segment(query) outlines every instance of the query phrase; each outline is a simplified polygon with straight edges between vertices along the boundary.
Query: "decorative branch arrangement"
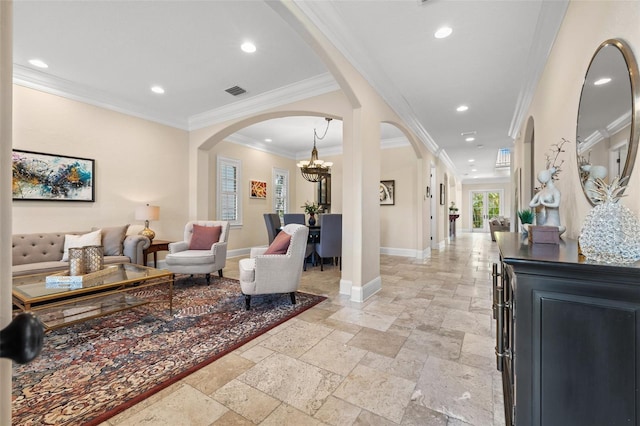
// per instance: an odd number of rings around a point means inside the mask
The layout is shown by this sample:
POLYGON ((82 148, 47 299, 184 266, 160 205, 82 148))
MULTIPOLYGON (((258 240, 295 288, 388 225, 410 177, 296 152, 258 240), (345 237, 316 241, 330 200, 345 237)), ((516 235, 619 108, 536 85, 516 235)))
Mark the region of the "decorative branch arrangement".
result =
POLYGON ((553 168, 556 171, 552 173, 552 179, 557 180, 562 166, 564 162, 564 159, 559 162, 561 163, 556 164, 558 160, 559 154, 565 152, 563 148, 565 144, 569 143, 571 142, 563 137, 560 143, 551 144, 550 153, 545 154, 546 162, 546 169, 548 170, 553 168))

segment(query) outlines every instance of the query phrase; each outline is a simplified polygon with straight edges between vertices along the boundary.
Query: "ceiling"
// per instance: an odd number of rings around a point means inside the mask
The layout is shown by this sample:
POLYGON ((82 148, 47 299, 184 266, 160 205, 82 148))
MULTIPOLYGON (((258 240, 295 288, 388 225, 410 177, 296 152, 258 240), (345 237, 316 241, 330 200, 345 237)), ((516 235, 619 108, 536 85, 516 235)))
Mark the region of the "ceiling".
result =
MULTIPOLYGON (((191 130, 254 111, 339 89, 326 66, 296 31, 278 3, 259 1, 60 1, 14 0, 14 82, 184 129, 191 130), (254 41, 258 51, 250 54, 240 50, 241 42, 254 41), (238 85, 247 91, 235 98, 224 90, 238 85), (36 68, 27 62, 35 57, 49 64, 47 69, 36 68), (160 95, 149 91, 152 85, 162 85, 166 92, 160 95)), ((293 1, 358 70, 402 118, 427 147, 449 165, 461 180, 500 178, 501 174, 495 167, 498 148, 511 148, 567 6, 567 1, 519 0, 515 1, 489 0, 339 0, 307 1, 293 1), (446 39, 435 39, 433 33, 445 24, 454 30, 446 39), (472 133, 476 140, 467 143, 462 133, 472 133), (456 112, 458 105, 468 105, 467 112, 456 112)), ((291 117, 263 122, 244 129, 231 136, 230 140, 298 159, 309 157, 315 127, 320 135, 326 126, 323 117, 291 117)), ((320 157, 341 151, 341 121, 333 120, 326 138, 318 142, 320 157)), ((382 144, 401 144, 404 138, 395 127, 382 125, 382 144)))

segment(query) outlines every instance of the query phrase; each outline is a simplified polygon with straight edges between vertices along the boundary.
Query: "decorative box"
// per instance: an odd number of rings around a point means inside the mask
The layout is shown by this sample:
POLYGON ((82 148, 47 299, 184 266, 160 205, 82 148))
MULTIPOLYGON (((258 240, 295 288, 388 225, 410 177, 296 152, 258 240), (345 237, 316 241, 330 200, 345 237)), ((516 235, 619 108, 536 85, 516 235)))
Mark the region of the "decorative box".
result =
POLYGON ((529 241, 534 244, 560 244, 560 237, 559 228, 554 226, 529 226, 529 231, 528 235, 529 241))

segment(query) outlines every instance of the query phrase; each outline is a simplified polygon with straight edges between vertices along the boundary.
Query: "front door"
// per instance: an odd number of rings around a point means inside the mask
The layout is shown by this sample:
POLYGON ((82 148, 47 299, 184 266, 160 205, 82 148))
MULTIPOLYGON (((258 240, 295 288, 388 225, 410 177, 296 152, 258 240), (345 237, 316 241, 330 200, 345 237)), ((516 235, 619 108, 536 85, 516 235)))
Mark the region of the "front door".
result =
POLYGON ((488 232, 489 228, 488 225, 489 219, 501 216, 502 208, 502 200, 501 191, 495 190, 497 191, 471 191, 471 208, 472 228, 473 232, 488 232))

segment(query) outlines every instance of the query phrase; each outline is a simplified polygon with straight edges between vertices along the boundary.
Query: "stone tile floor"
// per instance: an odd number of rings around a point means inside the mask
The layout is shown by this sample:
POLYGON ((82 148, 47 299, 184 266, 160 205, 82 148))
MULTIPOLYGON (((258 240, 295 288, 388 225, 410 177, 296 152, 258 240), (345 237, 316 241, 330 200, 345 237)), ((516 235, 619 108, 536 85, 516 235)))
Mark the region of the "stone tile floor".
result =
MULTIPOLYGON (((491 264, 498 260, 497 248, 487 234, 460 233, 443 251, 435 251, 425 260, 381 255, 382 290, 361 305, 338 293, 340 274, 337 266, 308 268, 303 274, 301 291, 327 295, 329 299, 102 424, 123 426, 136 425, 417 425, 479 426, 504 425, 503 402, 500 374, 495 370, 495 327, 491 317, 491 264)), ((225 276, 237 278, 239 258, 228 259, 225 276)))

